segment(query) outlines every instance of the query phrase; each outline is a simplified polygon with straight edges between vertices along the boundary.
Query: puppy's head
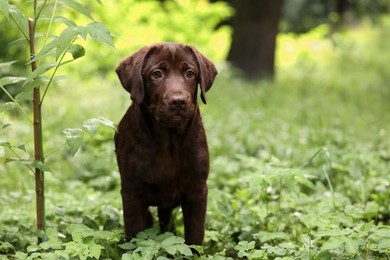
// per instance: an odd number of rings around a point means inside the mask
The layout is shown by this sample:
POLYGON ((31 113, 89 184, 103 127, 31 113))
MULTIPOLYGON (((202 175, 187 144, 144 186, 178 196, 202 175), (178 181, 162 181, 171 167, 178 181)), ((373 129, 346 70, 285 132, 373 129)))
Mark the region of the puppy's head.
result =
POLYGON ((211 87, 217 72, 216 68, 206 57, 201 54, 193 47, 176 43, 160 43, 143 48, 137 52, 121 61, 116 71, 123 86, 126 90, 130 92, 132 101, 138 105, 143 104, 147 106, 157 121, 165 125, 173 127, 179 126, 185 124, 192 116, 195 109, 197 97, 197 86, 200 85, 201 99, 206 104, 206 93, 211 87))

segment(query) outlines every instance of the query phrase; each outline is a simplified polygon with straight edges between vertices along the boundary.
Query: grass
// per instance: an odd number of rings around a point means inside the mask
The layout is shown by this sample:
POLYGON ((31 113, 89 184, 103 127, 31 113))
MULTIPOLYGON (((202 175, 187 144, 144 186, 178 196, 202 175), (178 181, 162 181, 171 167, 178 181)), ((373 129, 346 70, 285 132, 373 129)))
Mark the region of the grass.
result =
MULTIPOLYGON (((246 82, 224 65, 219 66, 219 75, 208 95, 208 104, 201 106, 211 152, 211 171, 204 258, 293 259, 390 259, 390 235, 390 185, 389 181, 390 143, 390 102, 389 73, 390 48, 381 38, 389 32, 390 21, 385 19, 381 27, 363 25, 358 29, 324 38, 328 30, 322 27, 304 36, 284 35, 280 37, 278 53, 278 74, 275 82, 246 82)), ((150 252, 158 252, 154 255, 181 258, 184 251, 179 251, 182 242, 175 240, 177 251, 171 252, 160 240, 167 239, 148 231, 149 241, 155 242, 147 245, 140 240, 123 246, 119 177, 114 156, 112 129, 101 127, 94 136, 84 136, 82 149, 73 158, 67 149, 61 148, 46 159, 52 173, 47 174, 47 224, 50 230, 51 252, 35 246, 33 175, 16 163, 0 164, 0 259, 24 257, 35 255, 42 257, 62 252, 84 259, 71 250, 73 245, 90 253, 89 258, 99 258, 91 252, 99 252, 99 256, 117 259, 126 251, 125 259, 150 252), (74 232, 78 228, 85 230, 85 225, 93 230, 79 240, 74 232), (53 244, 56 238, 60 240, 58 249, 53 244), (111 233, 104 235, 97 231, 103 229, 111 233), (100 251, 94 245, 102 245, 105 249, 100 251)), ((85 119, 102 116, 117 123, 130 102, 129 97, 112 74, 103 79, 70 79, 60 82, 44 107, 46 152, 55 151, 65 142, 62 132, 65 128, 81 127, 85 119)), ((31 129, 27 128, 21 116, 14 112, 0 117, 0 125, 11 124, 1 130, 1 141, 6 140, 12 143, 23 143, 31 150, 31 129)), ((177 213, 178 237, 183 235, 182 215, 177 213)), ((0 150, 1 157, 12 156, 8 150, 0 150)))

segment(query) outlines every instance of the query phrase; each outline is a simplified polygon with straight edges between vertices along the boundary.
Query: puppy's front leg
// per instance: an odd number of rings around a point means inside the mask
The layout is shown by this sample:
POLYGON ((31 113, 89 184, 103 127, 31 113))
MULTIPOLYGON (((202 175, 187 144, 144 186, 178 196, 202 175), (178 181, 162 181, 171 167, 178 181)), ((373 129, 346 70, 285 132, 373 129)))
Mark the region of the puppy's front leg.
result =
POLYGON ((143 204, 140 200, 137 199, 132 195, 123 190, 121 191, 122 197, 124 216, 124 221, 126 237, 130 239, 136 236, 139 232, 151 227, 153 223, 152 215, 147 205, 143 204))
POLYGON ((182 202, 182 206, 184 222, 185 230, 185 238, 186 244, 191 245, 202 245, 204 237, 205 222, 207 205, 207 192, 208 194, 207 184, 203 184, 198 186, 185 195, 182 202))

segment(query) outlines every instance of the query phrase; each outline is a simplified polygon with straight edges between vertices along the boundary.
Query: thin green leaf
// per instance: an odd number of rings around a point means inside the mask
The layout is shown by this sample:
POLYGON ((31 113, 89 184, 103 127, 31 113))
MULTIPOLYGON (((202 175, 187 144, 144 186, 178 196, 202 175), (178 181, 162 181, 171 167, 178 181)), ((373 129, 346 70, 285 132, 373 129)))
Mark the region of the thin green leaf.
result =
POLYGON ((75 60, 84 56, 85 56, 85 51, 84 47, 78 44, 73 44, 69 47, 68 51, 72 56, 74 60, 75 60))
MULTIPOLYGON (((47 30, 45 36, 44 44, 42 45, 46 45, 47 40, 48 40, 51 29, 54 19, 55 14, 57 9, 58 1, 59 0, 55 0, 54 3, 54 5, 51 11, 51 16, 49 20, 49 24, 47 28, 47 30)), ((37 20, 40 15, 41 15, 41 12, 46 4, 47 3, 46 0, 45 1, 41 7, 39 12, 37 16, 36 17, 37 20)))
POLYGON ((48 166, 44 163, 40 161, 34 160, 26 160, 18 158, 6 158, 5 161, 5 163, 15 162, 19 162, 25 165, 30 168, 30 167, 39 169, 43 171, 50 172, 51 172, 48 166))
POLYGON ((102 24, 97 22, 94 22, 87 25, 87 26, 90 36, 95 40, 104 44, 106 44, 111 47, 114 48, 115 48, 111 35, 108 29, 102 24))
POLYGON ((1 11, 8 20, 9 18, 9 4, 8 0, 0 0, 0 13, 1 11))
POLYGON ((12 144, 8 142, 2 142, 1 141, 0 146, 11 148, 16 148, 25 152, 26 151, 25 146, 24 144, 12 144))
POLYGON ((77 24, 73 21, 66 18, 62 16, 55 16, 53 19, 56 21, 66 24, 69 27, 77 27, 77 24))
POLYGON ((82 143, 82 138, 81 133, 82 135, 83 130, 78 128, 67 128, 69 129, 65 129, 63 132, 65 135, 65 139, 67 144, 70 149, 72 156, 74 156, 77 152, 80 147, 81 147, 82 143))
POLYGON ((98 124, 101 124, 110 128, 111 128, 116 131, 116 127, 115 124, 111 121, 102 117, 98 117, 100 118, 95 118, 89 119, 83 123, 83 127, 92 137, 95 133, 96 134, 98 128, 98 124))
POLYGON ((34 160, 32 161, 22 161, 23 164, 29 165, 33 167, 34 168, 35 168, 42 170, 40 171, 51 172, 49 168, 45 163, 41 162, 41 161, 34 160))
POLYGON ((10 62, 0 63, 0 68, 3 68, 8 67, 17 62, 18 61, 8 61, 10 62))
POLYGON ((13 158, 7 157, 6 159, 5 157, 4 163, 6 164, 12 162, 17 162, 21 160, 22 159, 17 158, 13 158))
MULTIPOLYGON (((55 16, 54 15, 53 20, 64 24, 68 27, 77 27, 77 24, 73 21, 66 18, 62 16, 55 16)), ((42 16, 41 15, 40 20, 51 21, 52 19, 52 17, 50 16, 42 16)), ((45 36, 45 35, 46 34, 42 35, 45 36)))
POLYGON ((75 10, 80 13, 84 15, 92 20, 94 20, 89 11, 81 4, 73 0, 60 0, 60 2, 75 10))
POLYGON ((15 77, 7 76, 9 77, 4 77, 0 79, 0 85, 3 86, 19 83, 20 82, 26 80, 26 78, 24 77, 15 77))
POLYGON ((21 37, 23 38, 19 38, 15 40, 10 42, 9 45, 12 45, 17 43, 22 42, 24 43, 26 39, 27 38, 21 37))
POLYGON ((53 81, 58 81, 66 79, 70 78, 68 77, 70 76, 63 75, 62 76, 58 76, 53 78, 53 81))
POLYGON ((51 69, 55 67, 56 67, 57 64, 55 63, 45 63, 47 64, 42 64, 42 65, 37 68, 39 69, 37 69, 28 76, 24 84, 25 85, 35 79, 39 76, 43 75, 45 73, 51 69))
POLYGON ((40 85, 42 82, 42 80, 41 79, 37 79, 33 81, 31 81, 23 87, 22 91, 18 94, 17 94, 15 98, 16 102, 22 102, 20 101, 30 100, 30 102, 33 98, 33 89, 40 85))
POLYGON ((10 5, 9 12, 10 15, 13 20, 26 39, 29 40, 29 35, 28 22, 26 17, 23 12, 19 10, 16 6, 12 5, 10 5))
POLYGON ((1 85, 0 84, 0 89, 7 95, 20 110, 27 119, 29 121, 32 123, 32 122, 29 116, 20 105, 8 91, 1 85))
POLYGON ((77 27, 69 27, 62 31, 62 32, 59 37, 57 43, 56 56, 56 60, 68 49, 71 44, 75 39, 78 33, 77 27))

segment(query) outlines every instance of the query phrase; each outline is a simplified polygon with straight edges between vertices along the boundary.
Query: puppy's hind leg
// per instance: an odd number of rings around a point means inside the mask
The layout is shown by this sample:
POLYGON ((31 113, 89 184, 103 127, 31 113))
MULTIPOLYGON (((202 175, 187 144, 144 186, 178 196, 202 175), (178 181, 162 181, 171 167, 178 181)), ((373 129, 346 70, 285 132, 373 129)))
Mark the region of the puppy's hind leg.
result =
POLYGON ((168 232, 176 233, 174 222, 172 218, 172 213, 175 207, 158 207, 158 213, 160 228, 161 233, 168 232))

